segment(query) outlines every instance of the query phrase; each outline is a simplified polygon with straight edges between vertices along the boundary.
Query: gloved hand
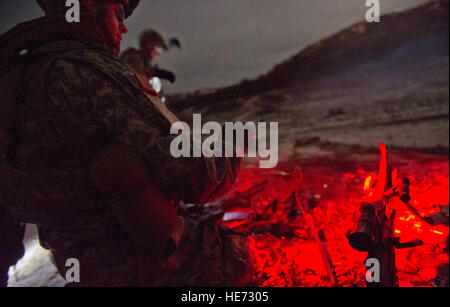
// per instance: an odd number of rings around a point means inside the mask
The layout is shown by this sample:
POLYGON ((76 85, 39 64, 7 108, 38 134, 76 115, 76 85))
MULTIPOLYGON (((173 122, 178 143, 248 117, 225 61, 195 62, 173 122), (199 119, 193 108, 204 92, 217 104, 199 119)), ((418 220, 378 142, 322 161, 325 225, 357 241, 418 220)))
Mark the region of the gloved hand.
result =
POLYGON ((154 75, 159 78, 170 81, 172 83, 174 83, 176 79, 176 78, 175 74, 170 71, 162 69, 157 68, 154 75))

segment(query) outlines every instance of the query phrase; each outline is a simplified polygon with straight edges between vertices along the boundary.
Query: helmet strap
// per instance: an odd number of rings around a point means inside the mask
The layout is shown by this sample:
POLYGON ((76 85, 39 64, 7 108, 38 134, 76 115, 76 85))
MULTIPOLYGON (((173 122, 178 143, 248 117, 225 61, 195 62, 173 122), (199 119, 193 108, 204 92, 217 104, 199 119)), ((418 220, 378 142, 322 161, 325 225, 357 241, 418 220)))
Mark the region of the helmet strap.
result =
POLYGON ((106 46, 108 51, 114 54, 116 54, 121 50, 117 50, 118 46, 116 46, 110 32, 107 27, 106 24, 106 5, 108 1, 102 1, 100 5, 96 7, 91 10, 92 14, 95 14, 95 18, 100 29, 103 34, 105 43, 106 46))

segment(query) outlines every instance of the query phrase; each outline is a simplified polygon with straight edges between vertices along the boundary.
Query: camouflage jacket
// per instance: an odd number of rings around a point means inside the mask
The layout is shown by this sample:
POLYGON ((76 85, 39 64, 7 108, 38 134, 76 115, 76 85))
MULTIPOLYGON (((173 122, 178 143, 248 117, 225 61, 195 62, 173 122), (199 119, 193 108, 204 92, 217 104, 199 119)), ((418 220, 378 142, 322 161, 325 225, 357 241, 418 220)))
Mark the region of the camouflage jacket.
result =
POLYGON ((0 110, 0 197, 12 214, 25 222, 37 224, 41 245, 52 250, 58 268, 63 272, 66 259, 71 257, 80 258, 93 269, 81 273, 86 285, 108 285, 108 280, 114 285, 136 285, 138 271, 129 268, 136 268, 141 257, 131 241, 121 229, 103 197, 92 185, 88 176, 88 167, 94 154, 107 144, 122 143, 132 146, 143 155, 152 174, 164 192, 172 198, 194 201, 205 201, 230 183, 234 181, 239 163, 238 159, 173 158, 170 153, 170 144, 174 136, 170 135, 170 127, 174 117, 168 110, 154 104, 144 93, 131 67, 106 51, 101 44, 87 42, 80 40, 55 39, 41 44, 34 43, 2 77, 0 87, 2 106, 0 110))
POLYGON ((141 73, 145 75, 150 79, 154 77, 155 71, 155 67, 152 66, 148 59, 146 59, 144 55, 138 50, 134 48, 130 48, 126 50, 120 55, 121 60, 122 60, 129 65, 137 72, 141 73))

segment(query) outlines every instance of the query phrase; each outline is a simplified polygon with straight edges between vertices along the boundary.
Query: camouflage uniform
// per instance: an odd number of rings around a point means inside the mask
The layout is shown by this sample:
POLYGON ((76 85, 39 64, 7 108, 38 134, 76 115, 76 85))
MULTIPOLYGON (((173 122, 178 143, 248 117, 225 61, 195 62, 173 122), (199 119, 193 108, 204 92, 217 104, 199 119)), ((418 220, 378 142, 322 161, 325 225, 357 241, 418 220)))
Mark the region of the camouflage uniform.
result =
POLYGON ((152 77, 152 73, 153 68, 150 62, 142 52, 134 48, 129 48, 123 52, 120 56, 120 58, 134 69, 135 71, 143 74, 150 78, 152 77))
POLYGON ((154 255, 155 251, 139 249, 122 229, 104 197, 92 186, 88 174, 88 167, 93 156, 107 144, 122 143, 132 146, 143 155, 155 180, 166 194, 174 199, 195 199, 205 201, 235 180, 238 163, 235 159, 206 159, 200 158, 176 159, 171 156, 169 147, 173 137, 169 134, 171 123, 177 118, 164 107, 149 100, 136 78, 135 73, 128 65, 106 51, 101 44, 79 40, 64 39, 35 43, 26 55, 19 57, 3 76, 0 91, 3 100, 0 112, 0 170, 3 179, 0 188, 0 199, 4 199, 9 211, 23 221, 37 224, 41 245, 51 250, 58 268, 64 277, 66 260, 70 258, 80 259, 81 286, 204 285, 232 285, 243 278, 251 276, 249 264, 250 259, 245 240, 237 235, 218 230, 215 225, 202 226, 189 219, 185 224, 188 228, 171 260, 178 265, 168 265, 154 255), (218 263, 225 265, 218 274, 206 275, 217 268, 218 263), (197 277, 187 274, 186 268, 193 272, 203 272, 197 277), (168 279, 166 274, 177 275, 176 279, 168 279))
POLYGON ((155 47, 159 47, 165 50, 168 50, 166 43, 164 39, 159 33, 154 30, 149 29, 142 33, 139 40, 142 50, 138 50, 134 48, 129 48, 123 52, 120 56, 122 60, 128 64, 138 72, 145 75, 149 79, 156 76, 157 68, 151 65, 151 60, 150 56, 145 54, 143 50, 149 46, 155 47))
POLYGON ((145 76, 150 80, 154 77, 170 81, 171 83, 175 83, 175 74, 170 71, 164 69, 160 69, 157 65, 153 66, 148 58, 140 51, 133 48, 130 48, 122 53, 121 58, 124 62, 131 66, 135 71, 140 73, 145 76))

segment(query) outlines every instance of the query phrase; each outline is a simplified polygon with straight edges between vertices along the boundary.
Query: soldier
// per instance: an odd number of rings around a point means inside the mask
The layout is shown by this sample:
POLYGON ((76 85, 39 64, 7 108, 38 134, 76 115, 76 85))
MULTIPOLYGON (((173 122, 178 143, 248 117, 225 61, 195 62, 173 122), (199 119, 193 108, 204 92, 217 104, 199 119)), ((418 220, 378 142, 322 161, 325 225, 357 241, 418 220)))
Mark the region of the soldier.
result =
POLYGON ((74 286, 158 286, 165 285, 204 286, 243 285, 252 280, 251 258, 243 238, 213 224, 204 225, 194 219, 178 217, 174 204, 180 201, 202 203, 223 193, 234 181, 240 162, 238 158, 172 158, 169 147, 174 136, 170 135, 170 127, 178 119, 157 99, 152 99, 153 92, 139 75, 117 57, 122 36, 127 30, 123 22, 138 5, 139 0, 81 0, 81 23, 65 22, 65 1, 37 0, 47 16, 18 25, 0 38, 0 94, 2 98, 0 118, 0 199, 9 213, 24 222, 37 224, 40 244, 51 251, 60 274, 65 277, 67 259, 76 258, 80 264, 80 283, 70 284, 74 286))
POLYGON ((156 66, 154 64, 159 58, 163 50, 167 50, 168 48, 164 38, 159 33, 151 29, 143 32, 140 37, 140 51, 134 48, 130 48, 124 51, 121 55, 121 59, 127 63, 137 71, 145 75, 150 80, 155 77, 170 81, 171 83, 175 83, 175 75, 168 70, 160 69, 156 66))

